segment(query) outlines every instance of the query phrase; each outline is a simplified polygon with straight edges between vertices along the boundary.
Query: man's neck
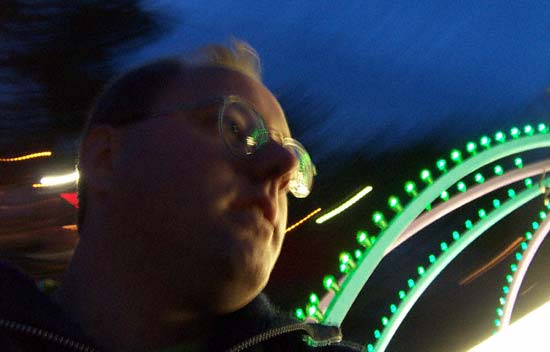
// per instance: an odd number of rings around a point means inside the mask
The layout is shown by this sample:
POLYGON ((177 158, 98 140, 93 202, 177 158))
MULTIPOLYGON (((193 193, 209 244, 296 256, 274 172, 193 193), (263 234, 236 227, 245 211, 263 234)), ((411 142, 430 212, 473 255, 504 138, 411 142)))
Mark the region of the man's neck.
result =
POLYGON ((180 309, 166 291, 161 288, 155 290, 150 287, 134 287, 114 278, 118 275, 108 270, 102 271, 90 263, 86 263, 86 256, 75 255, 68 270, 61 288, 55 292, 53 298, 74 322, 78 324, 89 337, 100 347, 108 350, 127 351, 156 350, 176 345, 188 344, 196 346, 198 342, 207 338, 211 331, 212 318, 194 316, 180 309))

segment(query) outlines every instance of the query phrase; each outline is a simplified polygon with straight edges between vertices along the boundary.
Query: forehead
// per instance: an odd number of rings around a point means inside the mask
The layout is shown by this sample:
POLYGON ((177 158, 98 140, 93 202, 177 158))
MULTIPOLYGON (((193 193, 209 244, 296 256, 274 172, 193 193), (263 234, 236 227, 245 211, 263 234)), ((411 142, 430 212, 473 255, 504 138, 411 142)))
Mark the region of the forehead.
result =
POLYGON ((249 102, 262 116, 270 129, 276 130, 286 135, 290 135, 289 128, 283 111, 278 101, 268 89, 261 83, 241 73, 228 69, 217 67, 203 67, 201 68, 188 69, 182 77, 175 80, 176 81, 159 103, 165 106, 183 103, 193 103, 207 100, 211 98, 232 95, 238 96, 249 102))

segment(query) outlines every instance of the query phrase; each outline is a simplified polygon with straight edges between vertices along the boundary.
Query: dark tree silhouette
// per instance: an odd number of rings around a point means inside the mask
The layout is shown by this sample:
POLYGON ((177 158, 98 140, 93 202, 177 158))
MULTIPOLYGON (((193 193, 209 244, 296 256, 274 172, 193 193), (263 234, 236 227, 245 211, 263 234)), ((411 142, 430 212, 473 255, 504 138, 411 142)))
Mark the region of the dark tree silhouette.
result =
POLYGON ((161 17, 145 12, 135 0, 112 1, 8 0, 3 2, 0 12, 0 98, 0 145, 4 147, 21 136, 42 133, 57 135, 77 131, 82 127, 87 110, 103 85, 116 71, 112 59, 157 37, 168 29, 161 17))

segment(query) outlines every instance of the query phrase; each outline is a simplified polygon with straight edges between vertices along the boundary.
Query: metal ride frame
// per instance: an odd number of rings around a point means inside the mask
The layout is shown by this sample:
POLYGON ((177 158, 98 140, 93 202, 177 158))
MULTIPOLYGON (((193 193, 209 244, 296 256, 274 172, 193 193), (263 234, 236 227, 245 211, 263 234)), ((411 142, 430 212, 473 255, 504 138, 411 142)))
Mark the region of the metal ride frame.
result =
MULTIPOLYGON (((504 158, 523 152, 550 147, 549 128, 544 124, 538 124, 538 134, 529 124, 523 128, 524 136, 520 137, 520 129, 512 128, 510 132, 511 139, 506 142, 506 135, 500 131, 495 134, 497 145, 490 147, 491 139, 484 135, 479 142, 486 149, 478 153, 475 143, 470 142, 466 149, 471 156, 462 162, 460 151, 452 150, 451 157, 455 164, 452 169, 446 170, 446 160, 439 160, 437 164, 442 174, 435 182, 428 171, 426 178, 421 176, 428 186, 421 192, 411 191, 413 198, 404 208, 390 197, 390 203, 399 205, 391 208, 397 213, 388 223, 378 211, 372 218, 381 231, 368 245, 360 243, 367 248, 356 256, 356 263, 350 255, 340 256, 340 266, 344 274, 338 281, 331 276, 324 284, 328 291, 322 300, 311 298, 307 310, 308 317, 330 325, 340 325, 363 287, 385 255, 409 238, 445 215, 495 190, 515 182, 525 180, 526 189, 517 195, 512 188, 508 193, 510 199, 502 204, 497 198, 494 203, 494 210, 488 213, 482 208, 479 213, 480 219, 475 224, 470 220, 466 221, 466 231, 461 234, 453 232, 453 243, 441 243, 441 254, 429 256, 430 267, 418 266, 418 278, 407 280, 408 292, 399 291, 400 304, 391 304, 389 311, 393 314, 381 317, 382 329, 373 331, 374 342, 365 344, 366 351, 384 351, 403 320, 421 295, 445 267, 469 245, 492 226, 534 198, 548 193, 550 189, 550 179, 543 177, 550 169, 550 158, 524 167, 520 158, 515 159, 517 169, 504 174, 500 166, 495 167, 496 176, 485 182, 484 177, 475 175, 477 185, 467 191, 461 180, 478 169, 504 158), (439 197, 443 198, 444 193, 447 200, 421 215, 439 197), (461 192, 449 199, 448 192, 455 183, 461 192), (539 184, 533 184, 531 177, 542 174, 539 184)), ((523 254, 515 253, 520 265, 511 266, 515 275, 507 275, 507 281, 513 285, 503 288, 508 297, 500 299, 502 308, 497 308, 497 326, 502 328, 508 324, 521 282, 534 255, 550 229, 550 224, 545 211, 540 211, 541 220, 547 219, 538 227, 535 235, 529 235, 522 245, 523 254)))

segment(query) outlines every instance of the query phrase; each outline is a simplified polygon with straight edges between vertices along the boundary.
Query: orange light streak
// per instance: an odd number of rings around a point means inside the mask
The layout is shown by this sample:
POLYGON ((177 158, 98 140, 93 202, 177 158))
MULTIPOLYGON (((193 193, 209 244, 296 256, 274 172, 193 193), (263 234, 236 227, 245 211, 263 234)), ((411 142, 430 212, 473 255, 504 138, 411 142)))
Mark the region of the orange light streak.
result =
POLYGON ((285 230, 285 233, 287 233, 299 226, 306 221, 322 210, 321 208, 317 208, 317 209, 313 211, 297 222, 285 230))
POLYGON ((63 229, 71 231, 77 231, 77 225, 75 224, 71 225, 66 225, 62 226, 63 229))
POLYGON ((460 285, 465 285, 470 283, 476 279, 484 273, 492 268, 506 258, 510 254, 520 245, 523 240, 522 236, 518 238, 502 251, 495 257, 488 262, 466 277, 459 282, 460 285))
POLYGON ((48 157, 52 155, 52 151, 45 151, 43 152, 39 152, 22 156, 18 157, 8 158, 0 158, 0 162, 16 162, 35 158, 44 157, 48 157))

